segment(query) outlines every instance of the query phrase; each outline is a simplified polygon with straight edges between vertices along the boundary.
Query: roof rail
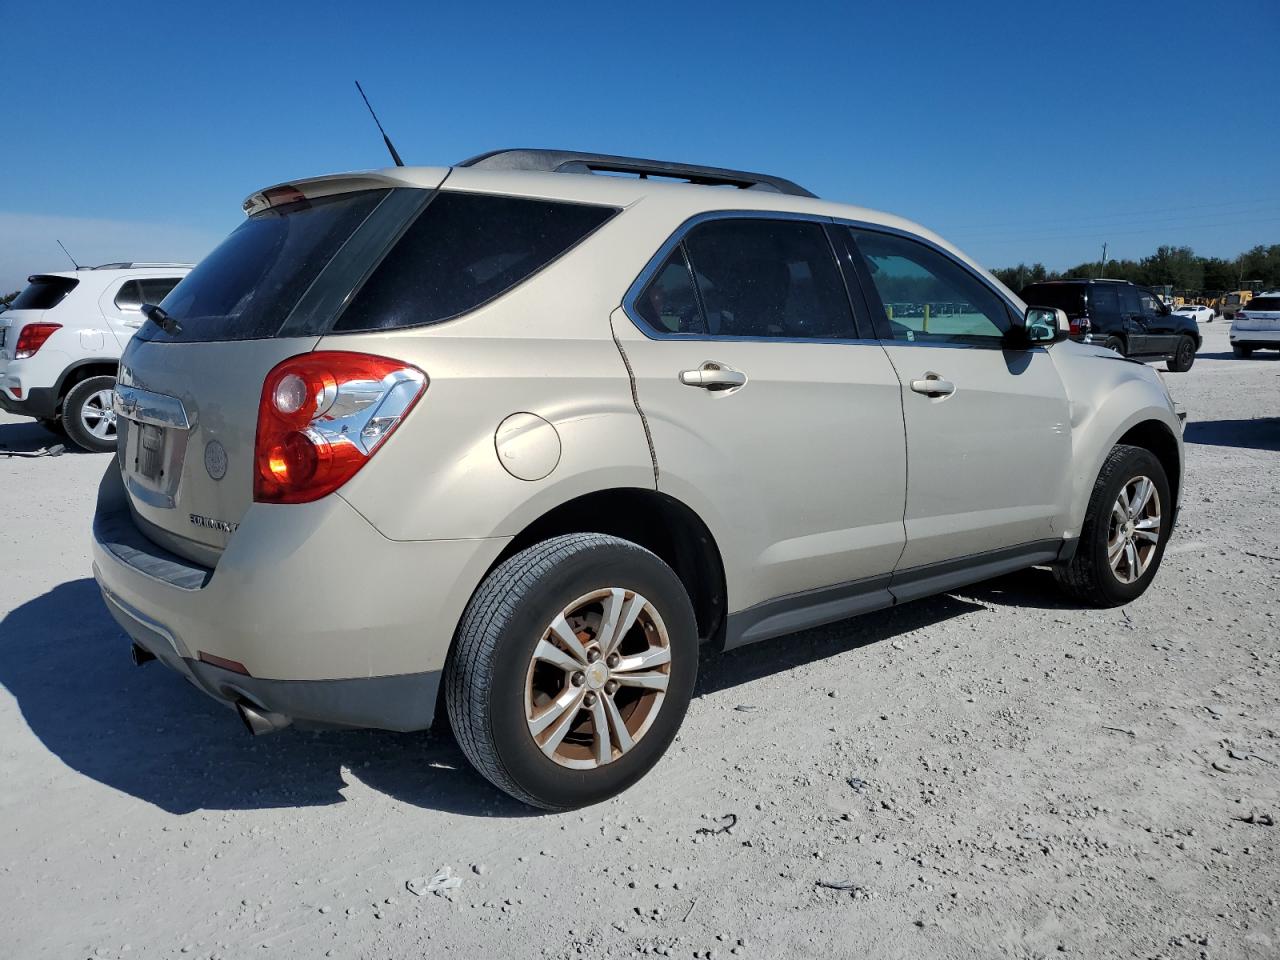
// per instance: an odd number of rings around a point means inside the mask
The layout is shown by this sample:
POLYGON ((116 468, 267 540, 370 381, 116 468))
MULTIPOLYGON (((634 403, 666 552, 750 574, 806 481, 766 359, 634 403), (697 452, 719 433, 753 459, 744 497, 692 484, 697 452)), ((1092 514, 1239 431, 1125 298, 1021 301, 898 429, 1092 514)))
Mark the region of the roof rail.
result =
POLYGON ((815 194, 789 180, 775 176, 721 168, 611 155, 572 151, 537 149, 505 149, 482 154, 460 162, 458 166, 494 170, 533 171, 588 174, 597 172, 634 174, 643 179, 653 176, 681 180, 697 185, 723 186, 770 191, 789 195, 815 198, 815 194))
POLYGON ((167 268, 171 267, 178 268, 193 267, 194 263, 184 262, 137 262, 114 262, 86 268, 92 270, 121 269, 152 268, 167 268))

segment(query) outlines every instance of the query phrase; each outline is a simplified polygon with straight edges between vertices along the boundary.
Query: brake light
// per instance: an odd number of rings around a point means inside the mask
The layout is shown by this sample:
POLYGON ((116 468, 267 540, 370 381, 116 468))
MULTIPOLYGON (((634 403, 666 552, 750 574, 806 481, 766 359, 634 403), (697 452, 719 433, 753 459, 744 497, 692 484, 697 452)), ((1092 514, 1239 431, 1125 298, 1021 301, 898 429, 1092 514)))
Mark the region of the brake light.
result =
POLYGON ((1089 333, 1092 325, 1090 321, 1087 317, 1069 318, 1069 331, 1071 335, 1081 335, 1089 333))
POLYGON ((417 367, 384 357, 347 352, 321 351, 286 359, 266 376, 260 401, 255 448, 254 500, 258 502, 298 503, 314 501, 338 489, 366 463, 419 400, 429 380, 417 367))
POLYGON ((44 344, 54 332, 61 328, 61 324, 53 323, 28 323, 23 327, 15 344, 15 360, 25 359, 34 355, 44 344))

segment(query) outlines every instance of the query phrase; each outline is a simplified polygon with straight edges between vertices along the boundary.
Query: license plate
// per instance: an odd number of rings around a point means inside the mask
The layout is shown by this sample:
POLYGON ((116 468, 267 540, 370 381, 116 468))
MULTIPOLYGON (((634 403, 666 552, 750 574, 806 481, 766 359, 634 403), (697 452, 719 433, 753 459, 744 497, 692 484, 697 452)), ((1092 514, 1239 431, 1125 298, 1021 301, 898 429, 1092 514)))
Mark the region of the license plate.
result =
POLYGON ((151 424, 140 423, 135 426, 138 432, 137 463, 139 474, 147 480, 158 481, 163 470, 164 429, 151 424))

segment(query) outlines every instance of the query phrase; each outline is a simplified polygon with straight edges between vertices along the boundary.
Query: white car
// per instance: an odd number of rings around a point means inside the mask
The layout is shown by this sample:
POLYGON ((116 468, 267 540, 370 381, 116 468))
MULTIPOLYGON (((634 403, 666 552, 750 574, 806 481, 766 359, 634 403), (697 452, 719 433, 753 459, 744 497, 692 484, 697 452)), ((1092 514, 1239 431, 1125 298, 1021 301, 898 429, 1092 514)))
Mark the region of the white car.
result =
POLYGON ((1215 318, 1215 314, 1212 308, 1208 306, 1195 304, 1185 304, 1174 309, 1174 313, 1191 317, 1199 323, 1209 323, 1213 322, 1215 318))
POLYGON ((120 356, 131 336, 143 323, 142 304, 159 303, 191 269, 191 264, 163 263, 113 263, 98 267, 34 275, 7 311, 0 313, 0 407, 12 413, 34 417, 50 430, 67 436, 75 445, 93 452, 114 451, 116 444, 115 415, 110 406, 120 356))
POLYGON ((1239 309, 1234 318, 1229 335, 1232 348, 1236 357, 1249 357, 1255 349, 1280 349, 1280 291, 1261 294, 1239 309))

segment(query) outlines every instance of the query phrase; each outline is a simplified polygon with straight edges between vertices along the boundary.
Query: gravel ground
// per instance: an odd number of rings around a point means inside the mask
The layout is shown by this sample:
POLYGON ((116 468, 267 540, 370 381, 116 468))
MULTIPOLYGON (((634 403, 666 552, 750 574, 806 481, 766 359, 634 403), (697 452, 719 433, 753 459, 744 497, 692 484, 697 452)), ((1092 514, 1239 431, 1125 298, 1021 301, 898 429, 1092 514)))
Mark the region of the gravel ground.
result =
MULTIPOLYGON (((572 815, 533 815, 491 790, 445 736, 289 732, 252 741, 233 715, 158 666, 136 670, 90 579, 87 539, 94 489, 107 458, 82 454, 35 460, 0 459, 0 766, 0 953, 11 958, 636 956, 711 957, 1277 957, 1280 948, 1280 786, 1280 538, 1274 506, 1280 493, 1280 355, 1232 360, 1223 323, 1215 323, 1192 372, 1167 378, 1187 410, 1188 479, 1181 521, 1152 590, 1125 610, 1085 611, 1059 598, 1047 571, 1032 571, 707 661, 681 737, 654 773, 622 798, 572 815), (410 892, 446 867, 462 880, 444 896, 410 892)), ((0 446, 31 450, 51 440, 37 425, 0 415, 0 446)))

